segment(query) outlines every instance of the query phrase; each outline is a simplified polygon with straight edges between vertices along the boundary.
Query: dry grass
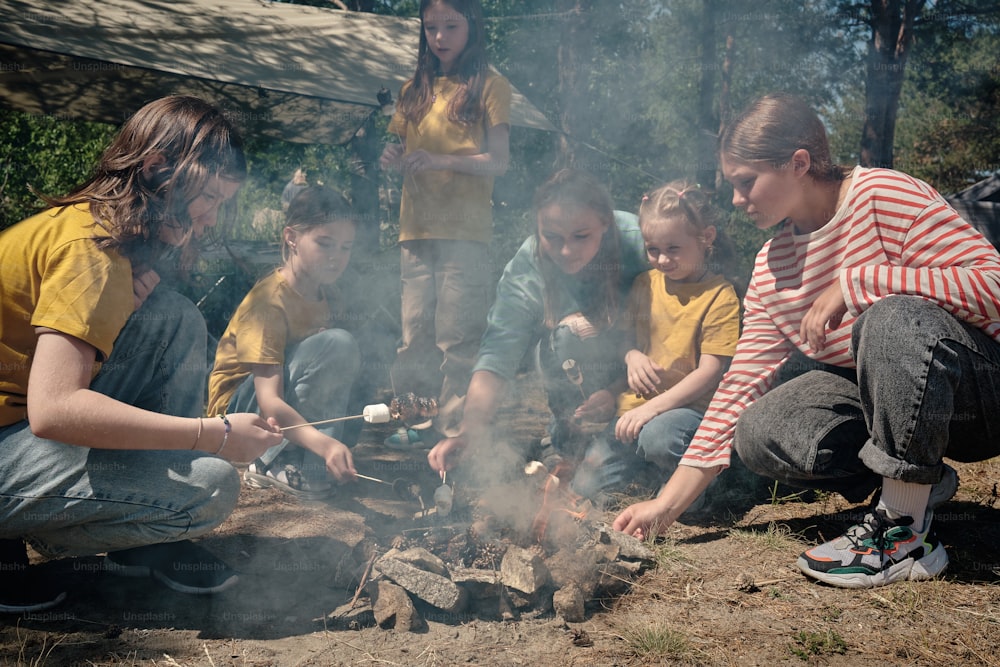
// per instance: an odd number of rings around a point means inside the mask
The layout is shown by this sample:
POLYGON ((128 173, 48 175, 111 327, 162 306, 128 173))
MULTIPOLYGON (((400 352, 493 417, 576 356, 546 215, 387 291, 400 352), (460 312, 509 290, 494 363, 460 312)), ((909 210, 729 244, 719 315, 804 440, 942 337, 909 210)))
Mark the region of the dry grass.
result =
MULTIPOLYGON (((957 496, 936 513, 935 526, 952 559, 948 571, 938 580, 897 584, 873 590, 843 590, 810 581, 792 566, 806 546, 834 537, 863 515, 866 506, 849 504, 836 494, 795 494, 761 484, 751 494, 728 488, 713 513, 675 523, 653 546, 657 562, 622 598, 593 602, 586 621, 569 627, 545 614, 508 623, 466 617, 431 623, 425 633, 397 633, 374 628, 354 631, 325 629, 311 620, 352 597, 354 590, 334 590, 328 564, 347 557, 363 533, 389 534, 394 528, 389 504, 366 496, 370 489, 343 496, 327 507, 308 507, 267 494, 248 495, 214 540, 227 559, 246 566, 246 589, 253 594, 285 592, 290 597, 281 604, 249 606, 245 599, 223 596, 213 600, 196 600, 149 585, 141 598, 136 582, 110 585, 77 573, 84 586, 59 613, 27 620, 0 619, 0 665, 115 667, 139 665, 215 665, 264 667, 377 664, 602 665, 690 664, 695 665, 973 665, 1000 667, 1000 458, 973 464, 954 464, 963 480, 957 496), (303 566, 300 570, 274 568, 283 558, 303 566), (133 612, 124 622, 122 609, 133 612), (591 642, 577 641, 584 632, 591 642)), ((509 410, 528 417, 508 423, 511 439, 523 440, 539 433, 544 419, 537 394, 521 393, 509 410)), ((410 461, 379 461, 393 475, 426 469, 420 452, 410 461)))

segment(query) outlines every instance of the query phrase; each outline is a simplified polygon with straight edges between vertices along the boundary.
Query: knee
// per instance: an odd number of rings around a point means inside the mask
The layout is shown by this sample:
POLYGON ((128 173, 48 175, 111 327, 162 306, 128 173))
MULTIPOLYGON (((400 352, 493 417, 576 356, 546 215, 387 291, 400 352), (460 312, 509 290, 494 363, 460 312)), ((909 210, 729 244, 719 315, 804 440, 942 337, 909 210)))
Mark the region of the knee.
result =
POLYGON ((676 467, 686 450, 690 440, 683 432, 674 428, 669 428, 668 424, 658 425, 651 422, 645 425, 640 432, 637 442, 637 453, 647 461, 667 470, 671 470, 676 467))
POLYGON ((197 490, 193 495, 188 510, 191 516, 191 530, 200 533, 210 530, 224 521, 232 512, 237 505, 240 489, 240 478, 238 472, 229 462, 215 456, 200 456, 191 463, 191 487, 197 490))
POLYGON ((746 467, 757 474, 767 475, 771 472, 769 462, 773 460, 772 439, 767 436, 769 419, 762 415, 763 410, 754 402, 743 411, 736 423, 733 447, 739 458, 746 467))
POLYGON ((862 348, 883 350, 891 357, 896 358, 908 348, 915 345, 925 349, 929 338, 938 339, 945 335, 949 328, 957 324, 953 317, 937 305, 919 297, 901 296, 892 296, 876 301, 857 318, 852 329, 852 346, 857 354, 862 348))
POLYGON ((360 365, 360 349, 356 340, 351 333, 343 329, 329 329, 317 333, 303 341, 300 345, 300 350, 318 359, 322 359, 334 366, 343 373, 356 374, 360 365))
POLYGON ((562 350, 579 344, 580 338, 568 324, 560 323, 552 329, 550 336, 550 345, 552 350, 562 350))

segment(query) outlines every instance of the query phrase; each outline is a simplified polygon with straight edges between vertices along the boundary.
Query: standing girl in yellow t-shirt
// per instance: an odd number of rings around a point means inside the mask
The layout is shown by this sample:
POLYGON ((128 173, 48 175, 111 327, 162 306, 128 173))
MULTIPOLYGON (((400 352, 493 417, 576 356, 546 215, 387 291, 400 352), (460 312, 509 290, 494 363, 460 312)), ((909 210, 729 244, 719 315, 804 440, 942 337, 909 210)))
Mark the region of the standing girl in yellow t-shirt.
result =
MULTIPOLYGON (((290 203, 282 236, 282 265, 255 285, 239 305, 219 343, 209 385, 209 411, 258 411, 284 427, 345 416, 350 391, 360 365, 358 346, 353 336, 335 323, 340 298, 334 286, 348 265, 356 229, 351 205, 343 196, 324 186, 311 186, 300 192, 290 203)), ((356 480, 351 452, 340 440, 342 422, 316 426, 307 426, 284 431, 285 440, 252 461, 243 477, 251 487, 273 487, 303 499, 317 499, 329 496, 333 489, 328 472, 339 481, 356 480)))
MULTIPOLYGON (((402 338, 391 373, 395 392, 437 397, 440 409, 434 425, 439 432, 451 435, 457 423, 484 327, 493 284, 487 249, 492 231, 491 199, 494 178, 506 172, 509 156, 509 111, 512 90, 507 80, 488 67, 482 9, 477 0, 422 0, 420 7, 421 29, 416 74, 401 89, 397 110, 388 128, 401 140, 386 146, 380 160, 382 167, 402 170, 404 178, 400 215, 402 338)), ((394 435, 387 444, 408 444, 394 435)))
POLYGON ((617 421, 613 421, 605 435, 594 440, 574 481, 574 488, 588 495, 629 481, 637 463, 650 463, 656 480, 668 478, 678 464, 699 425, 710 400, 735 350, 739 334, 739 299, 731 282, 724 276, 734 256, 730 241, 718 227, 718 211, 698 186, 679 179, 644 196, 639 211, 639 221, 648 259, 653 269, 635 278, 624 319, 629 348, 625 356, 629 389, 618 397, 617 421))

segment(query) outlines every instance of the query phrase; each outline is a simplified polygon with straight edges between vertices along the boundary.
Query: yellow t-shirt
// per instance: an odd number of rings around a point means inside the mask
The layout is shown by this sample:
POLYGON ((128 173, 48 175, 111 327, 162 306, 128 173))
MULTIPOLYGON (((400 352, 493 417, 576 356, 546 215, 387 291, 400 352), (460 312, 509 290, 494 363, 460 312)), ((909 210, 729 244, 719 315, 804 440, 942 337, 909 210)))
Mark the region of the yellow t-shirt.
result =
MULTIPOLYGON (((0 407, 0 427, 26 419, 28 378, 37 343, 36 327, 46 327, 80 339, 96 348, 98 362, 106 360, 120 331, 134 310, 131 263, 117 252, 100 250, 92 238, 102 230, 96 227, 87 205, 49 209, 0 232, 0 407)), ((99 369, 99 362, 92 371, 92 378, 99 369)))
MULTIPOLYGON (((400 241, 438 239, 488 242, 492 234, 491 201, 494 177, 446 171, 427 170, 405 175, 400 214, 400 241)), ((388 129, 405 141, 407 153, 422 149, 434 154, 473 155, 483 153, 486 129, 509 123, 509 112, 512 94, 510 84, 503 76, 491 71, 487 76, 483 92, 484 117, 479 124, 467 126, 449 120, 446 109, 457 89, 457 78, 438 76, 434 81, 435 98, 426 116, 418 124, 408 123, 398 111, 391 121, 388 129)))
MULTIPOLYGON (((732 285, 721 276, 710 274, 705 280, 695 283, 680 283, 668 280, 659 270, 651 270, 635 278, 629 297, 625 325, 634 327, 636 347, 664 369, 660 374, 662 390, 668 390, 696 368, 701 353, 729 357, 734 355, 739 334, 739 300, 732 285)), ((618 399, 618 417, 648 400, 626 390, 618 399)), ((688 406, 704 412, 714 392, 714 388, 688 406)))
POLYGON ((250 374, 252 364, 283 365, 287 348, 322 330, 332 328, 334 319, 329 296, 321 301, 309 301, 292 288, 277 269, 256 284, 244 298, 232 317, 218 345, 213 370, 209 378, 209 390, 208 415, 224 413, 235 391, 250 374))

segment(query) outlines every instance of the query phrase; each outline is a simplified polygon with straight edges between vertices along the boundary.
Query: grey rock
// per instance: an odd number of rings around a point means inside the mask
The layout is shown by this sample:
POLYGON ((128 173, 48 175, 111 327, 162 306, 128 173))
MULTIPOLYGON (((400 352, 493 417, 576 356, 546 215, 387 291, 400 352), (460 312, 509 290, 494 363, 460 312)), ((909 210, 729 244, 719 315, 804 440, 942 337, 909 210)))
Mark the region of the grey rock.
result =
POLYGON ((395 558, 383 558, 375 563, 374 569, 390 579, 416 597, 433 606, 448 612, 457 612, 461 610, 465 600, 462 590, 459 586, 449 579, 440 575, 425 571, 395 558))
POLYGON ((423 629, 426 625, 406 591, 400 586, 383 579, 371 583, 368 589, 372 599, 372 610, 375 620, 381 628, 402 631, 417 631, 423 629))
POLYGON ((556 591, 553 595, 552 604, 556 613, 568 622, 582 622, 585 618, 585 599, 582 591, 576 586, 571 584, 556 591))
POLYGON ((504 585, 530 595, 549 583, 551 579, 549 571, 542 559, 536 554, 523 548, 511 546, 506 552, 501 562, 500 573, 501 580, 504 585))
POLYGON ((632 536, 613 529, 606 525, 601 525, 598 529, 598 542, 604 544, 612 544, 618 546, 620 559, 646 561, 651 563, 655 561, 655 554, 644 542, 632 536))

